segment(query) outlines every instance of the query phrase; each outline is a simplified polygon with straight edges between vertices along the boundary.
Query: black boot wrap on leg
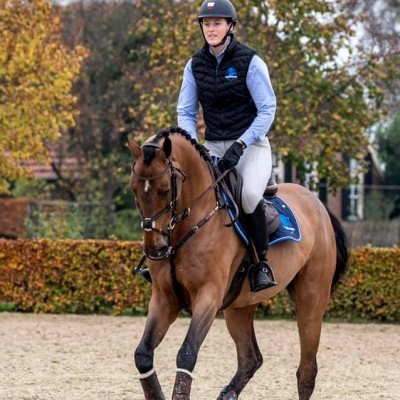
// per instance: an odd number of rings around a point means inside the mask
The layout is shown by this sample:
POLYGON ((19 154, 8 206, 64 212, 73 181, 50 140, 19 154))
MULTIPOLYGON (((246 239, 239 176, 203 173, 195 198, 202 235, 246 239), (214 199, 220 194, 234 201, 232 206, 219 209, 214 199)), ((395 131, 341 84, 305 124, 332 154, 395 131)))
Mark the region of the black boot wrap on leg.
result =
POLYGON ((191 387, 193 378, 188 374, 183 372, 178 371, 176 375, 175 385, 174 386, 172 398, 174 400, 181 400, 188 399, 190 396, 191 387))
POLYGON ((156 372, 145 378, 141 378, 140 381, 145 397, 146 400, 165 400, 165 397, 163 393, 159 382, 157 376, 156 372))

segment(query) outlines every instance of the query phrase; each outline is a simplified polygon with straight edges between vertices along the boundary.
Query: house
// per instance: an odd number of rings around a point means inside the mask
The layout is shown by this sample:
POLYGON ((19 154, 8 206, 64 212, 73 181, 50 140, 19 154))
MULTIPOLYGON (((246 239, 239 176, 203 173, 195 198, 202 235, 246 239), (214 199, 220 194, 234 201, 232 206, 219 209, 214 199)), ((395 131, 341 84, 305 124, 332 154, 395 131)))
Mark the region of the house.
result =
MULTIPOLYGON (((54 194, 57 200, 47 200, 31 198, 22 198, 0 197, 0 237, 14 239, 24 237, 25 231, 25 223, 28 216, 32 215, 35 211, 50 212, 63 212, 68 207, 68 203, 64 200, 70 200, 67 193, 62 190, 55 190, 54 194)), ((75 178, 79 176, 79 167, 76 157, 61 157, 62 152, 59 147, 54 146, 50 150, 51 164, 40 164, 33 162, 24 165, 32 174, 35 179, 41 179, 51 183, 56 183, 59 173, 75 178)))
MULTIPOLYGON (((366 173, 357 175, 358 183, 349 185, 349 187, 339 190, 336 194, 328 193, 327 186, 321 181, 319 185, 319 191, 315 193, 321 200, 337 217, 343 221, 360 221, 364 219, 365 213, 365 196, 373 188, 379 188, 383 183, 383 174, 377 156, 375 149, 369 145, 366 160, 368 168, 366 173)), ((273 157, 273 176, 278 183, 287 182, 293 182, 298 183, 306 187, 311 187, 310 183, 316 180, 316 174, 311 173, 307 175, 304 181, 299 178, 296 173, 296 169, 289 163, 285 164, 273 157)), ((350 170, 354 171, 358 166, 354 160, 348 160, 350 170)))

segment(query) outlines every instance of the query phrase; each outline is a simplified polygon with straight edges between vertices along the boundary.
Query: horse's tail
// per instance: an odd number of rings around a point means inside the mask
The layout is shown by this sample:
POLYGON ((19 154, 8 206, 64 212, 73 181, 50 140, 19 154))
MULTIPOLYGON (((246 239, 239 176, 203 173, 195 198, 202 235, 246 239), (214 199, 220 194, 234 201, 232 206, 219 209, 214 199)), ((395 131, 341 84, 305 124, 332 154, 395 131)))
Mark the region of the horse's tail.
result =
POLYGON ((349 252, 348 241, 343 227, 337 217, 328 209, 327 209, 334 231, 337 251, 336 268, 332 283, 332 292, 336 286, 339 282, 341 277, 343 276, 347 269, 349 257, 349 252))

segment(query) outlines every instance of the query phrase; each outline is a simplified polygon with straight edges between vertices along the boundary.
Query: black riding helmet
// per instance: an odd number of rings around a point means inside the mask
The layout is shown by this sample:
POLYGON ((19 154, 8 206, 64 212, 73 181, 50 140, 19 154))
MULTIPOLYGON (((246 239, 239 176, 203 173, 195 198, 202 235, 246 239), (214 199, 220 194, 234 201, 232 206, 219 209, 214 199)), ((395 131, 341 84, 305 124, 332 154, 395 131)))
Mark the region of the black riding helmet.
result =
POLYGON ((232 21, 234 25, 237 23, 237 17, 235 9, 232 3, 228 0, 217 0, 213 1, 205 0, 202 4, 199 11, 198 16, 199 24, 203 18, 207 18, 218 17, 225 18, 232 21))
MULTIPOLYGON (((225 18, 230 23, 231 27, 234 27, 238 21, 236 12, 234 7, 232 3, 228 0, 216 0, 212 1, 206 0, 202 3, 198 15, 198 20, 204 39, 205 38, 202 26, 202 20, 205 18, 225 18)), ((226 35, 218 45, 212 47, 217 47, 222 44, 226 41, 229 35, 229 30, 226 35)))

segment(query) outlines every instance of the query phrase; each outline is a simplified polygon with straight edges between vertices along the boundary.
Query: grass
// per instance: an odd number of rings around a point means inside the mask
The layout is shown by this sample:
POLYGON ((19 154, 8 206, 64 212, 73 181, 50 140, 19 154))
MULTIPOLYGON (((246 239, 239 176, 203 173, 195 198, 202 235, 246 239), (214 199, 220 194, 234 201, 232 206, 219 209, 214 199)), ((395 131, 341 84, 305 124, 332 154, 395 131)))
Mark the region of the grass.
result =
POLYGON ((11 302, 0 302, 0 312, 9 312, 16 311, 15 304, 11 302))

